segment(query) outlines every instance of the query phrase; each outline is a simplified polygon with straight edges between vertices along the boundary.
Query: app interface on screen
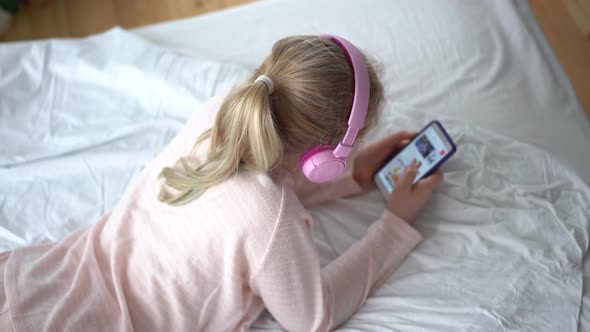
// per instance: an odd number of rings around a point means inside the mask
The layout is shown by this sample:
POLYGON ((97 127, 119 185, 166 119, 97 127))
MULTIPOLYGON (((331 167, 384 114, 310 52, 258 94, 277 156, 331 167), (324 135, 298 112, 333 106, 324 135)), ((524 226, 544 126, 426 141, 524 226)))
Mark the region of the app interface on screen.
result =
POLYGON ((446 155, 449 151, 441 139, 433 126, 431 126, 422 133, 380 171, 378 176, 388 192, 392 192, 395 185, 392 177, 402 174, 405 167, 410 164, 414 158, 421 163, 415 182, 421 178, 426 173, 430 170, 430 168, 446 155))

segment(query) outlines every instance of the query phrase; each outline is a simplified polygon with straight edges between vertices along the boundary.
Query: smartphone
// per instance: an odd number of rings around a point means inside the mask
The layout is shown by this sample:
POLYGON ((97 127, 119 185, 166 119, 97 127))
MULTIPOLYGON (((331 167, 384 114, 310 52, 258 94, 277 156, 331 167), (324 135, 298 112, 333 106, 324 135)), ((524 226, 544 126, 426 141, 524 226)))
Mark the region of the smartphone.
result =
POLYGON ((393 177, 402 174, 406 166, 411 164, 414 159, 421 163, 414 183, 430 175, 435 171, 456 152, 456 146, 440 122, 436 121, 432 121, 421 130, 416 136, 403 150, 398 153, 381 168, 374 176, 374 181, 386 198, 389 198, 395 186, 393 177))

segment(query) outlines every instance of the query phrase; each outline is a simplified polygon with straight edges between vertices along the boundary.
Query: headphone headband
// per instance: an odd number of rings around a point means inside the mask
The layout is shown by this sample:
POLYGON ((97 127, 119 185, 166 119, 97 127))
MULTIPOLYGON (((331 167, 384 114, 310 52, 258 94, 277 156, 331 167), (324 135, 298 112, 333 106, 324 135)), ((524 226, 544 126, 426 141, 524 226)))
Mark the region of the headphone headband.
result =
POLYGON ((342 49, 352 68, 354 76, 354 96, 346 133, 341 141, 335 147, 324 145, 313 148, 305 153, 301 158, 300 163, 303 172, 308 179, 313 182, 318 183, 330 181, 343 174, 346 168, 346 158, 351 152, 353 148, 353 144, 360 130, 364 124, 369 103, 370 89, 370 84, 368 72, 364 57, 361 53, 354 45, 343 38, 332 35, 322 35, 323 38, 327 38, 331 40, 342 49))
POLYGON ((353 147, 353 144, 360 130, 364 124, 369 104, 370 90, 370 84, 368 72, 364 56, 352 43, 341 37, 326 34, 321 36, 330 39, 340 47, 351 65, 354 75, 354 94, 351 112, 348 122, 348 128, 344 137, 338 144, 334 150, 334 156, 341 158, 346 158, 350 153, 353 147))

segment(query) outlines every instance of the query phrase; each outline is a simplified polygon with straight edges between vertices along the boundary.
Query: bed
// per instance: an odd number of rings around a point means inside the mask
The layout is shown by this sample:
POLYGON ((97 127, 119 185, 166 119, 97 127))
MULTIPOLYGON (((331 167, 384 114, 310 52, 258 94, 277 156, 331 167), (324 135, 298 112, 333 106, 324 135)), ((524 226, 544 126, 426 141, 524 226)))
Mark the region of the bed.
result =
MULTIPOLYGON (((346 37, 380 60, 387 101, 378 128, 368 140, 405 128, 417 129, 433 119, 441 120, 458 145, 458 152, 443 168, 447 178, 415 225, 425 240, 355 315, 338 329, 345 331, 590 331, 590 263, 586 259, 590 229, 590 123, 525 1, 351 0, 288 1, 278 0, 259 2, 213 14, 131 30, 114 29, 88 38, 0 44, 0 250, 47 240, 57 240, 76 229, 88 226, 111 208, 134 176, 179 130, 191 112, 199 112, 199 106, 246 76, 270 49, 275 40, 285 35, 332 33, 346 37)), ((362 235, 368 225, 383 209, 384 201, 375 189, 363 195, 338 200, 312 210, 317 222, 314 236, 323 264, 337 256, 362 235)), ((253 330, 280 330, 280 326, 266 313, 253 325, 253 330)), ((211 121, 211 114, 202 114, 204 121, 211 121)))

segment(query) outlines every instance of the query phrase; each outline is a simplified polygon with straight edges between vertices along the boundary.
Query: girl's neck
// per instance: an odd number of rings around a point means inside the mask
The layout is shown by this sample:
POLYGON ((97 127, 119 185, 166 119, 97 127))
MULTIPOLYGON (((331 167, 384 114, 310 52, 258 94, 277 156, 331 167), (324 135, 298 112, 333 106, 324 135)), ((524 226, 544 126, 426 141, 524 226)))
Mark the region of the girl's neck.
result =
POLYGON ((301 155, 299 154, 289 154, 284 156, 282 161, 280 165, 281 168, 287 171, 294 177, 295 177, 301 172, 299 164, 299 162, 301 155))

